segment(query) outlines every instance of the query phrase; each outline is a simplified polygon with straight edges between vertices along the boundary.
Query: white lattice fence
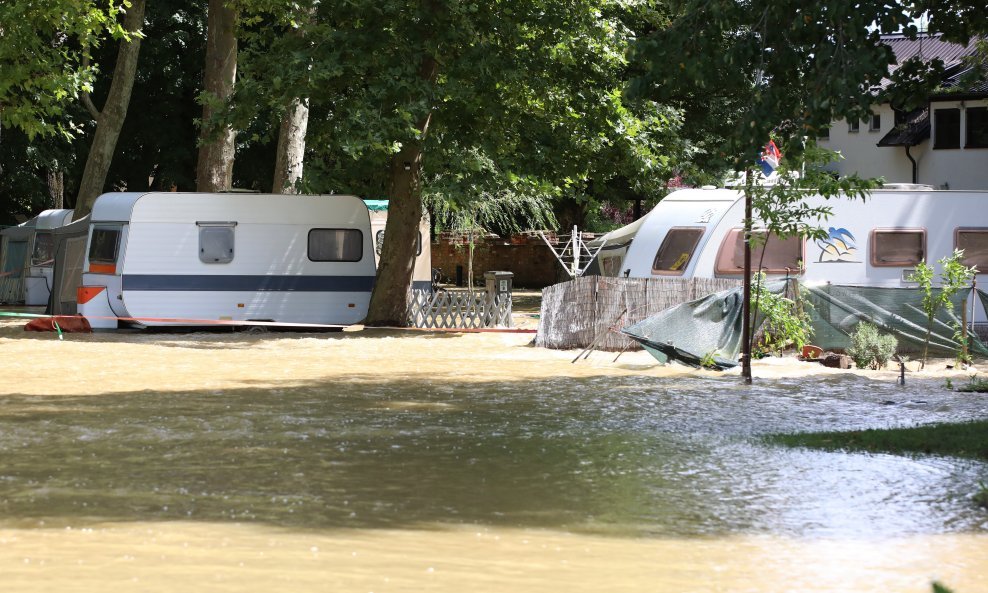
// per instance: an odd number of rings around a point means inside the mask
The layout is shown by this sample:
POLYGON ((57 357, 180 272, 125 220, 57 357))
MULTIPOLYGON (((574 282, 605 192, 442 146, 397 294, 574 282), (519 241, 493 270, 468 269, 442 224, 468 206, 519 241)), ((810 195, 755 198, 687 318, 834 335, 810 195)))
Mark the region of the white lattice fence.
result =
POLYGON ((456 291, 442 290, 434 292, 413 289, 408 312, 411 325, 422 328, 450 328, 461 329, 503 327, 511 327, 512 305, 510 295, 490 295, 485 291, 456 291))

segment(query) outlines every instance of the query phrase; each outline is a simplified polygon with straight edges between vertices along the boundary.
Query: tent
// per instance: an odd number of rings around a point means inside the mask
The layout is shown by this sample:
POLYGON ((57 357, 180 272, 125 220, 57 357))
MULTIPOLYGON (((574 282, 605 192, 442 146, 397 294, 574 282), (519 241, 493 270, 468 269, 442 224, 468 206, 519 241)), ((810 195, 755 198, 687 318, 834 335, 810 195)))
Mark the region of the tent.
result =
POLYGON ((89 215, 65 226, 52 230, 54 265, 52 273, 51 295, 45 313, 53 315, 73 315, 77 313, 77 289, 80 285, 88 235, 89 215))
POLYGON ((9 227, 0 232, 2 244, 0 248, 0 290, 0 303, 9 304, 20 304, 24 302, 24 280, 30 267, 30 257, 32 252, 37 218, 34 218, 17 226, 9 227))

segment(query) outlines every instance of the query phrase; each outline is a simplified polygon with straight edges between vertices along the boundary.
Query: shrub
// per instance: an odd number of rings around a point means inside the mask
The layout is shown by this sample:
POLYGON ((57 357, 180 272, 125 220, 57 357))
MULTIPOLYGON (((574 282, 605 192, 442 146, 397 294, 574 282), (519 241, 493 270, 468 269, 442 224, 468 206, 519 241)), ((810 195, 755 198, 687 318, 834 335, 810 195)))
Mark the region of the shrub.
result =
POLYGON ((880 334, 877 328, 869 323, 861 322, 851 335, 851 345, 846 352, 854 361, 858 368, 870 368, 874 370, 883 368, 894 355, 898 345, 897 340, 894 336, 880 334))

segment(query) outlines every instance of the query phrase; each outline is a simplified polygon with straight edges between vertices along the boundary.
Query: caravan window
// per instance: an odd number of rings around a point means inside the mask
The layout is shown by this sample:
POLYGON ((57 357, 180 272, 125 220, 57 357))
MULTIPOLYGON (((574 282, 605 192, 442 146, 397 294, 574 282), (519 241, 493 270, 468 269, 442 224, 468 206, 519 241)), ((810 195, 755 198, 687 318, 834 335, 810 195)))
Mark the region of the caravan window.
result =
POLYGON ((92 230, 89 253, 89 261, 92 263, 104 263, 115 264, 118 256, 120 238, 121 232, 119 228, 103 228, 97 227, 92 230))
POLYGON ((235 232, 236 222, 218 222, 214 223, 198 222, 199 230, 199 259, 205 263, 230 263, 234 257, 235 232))
POLYGON ((981 272, 988 272, 988 228, 982 228, 978 229, 972 228, 960 228, 955 231, 955 240, 954 245, 955 249, 963 250, 964 253, 962 261, 965 266, 975 266, 981 272))
POLYGON ((42 233, 38 232, 35 237, 34 250, 33 249, 31 264, 37 266, 45 266, 50 267, 54 264, 53 245, 53 237, 51 233, 42 233))
POLYGON ((704 232, 704 228, 671 228, 666 235, 655 256, 651 273, 661 275, 682 275, 689 263, 704 232))
POLYGON ((308 258, 315 262, 356 262, 362 259, 363 238, 361 230, 355 229, 313 229, 309 231, 308 242, 308 258))
POLYGON ((902 267, 915 265, 925 260, 926 234, 925 230, 917 229, 877 229, 872 231, 871 252, 871 262, 873 266, 902 267))
MULTIPOLYGON (((376 253, 379 257, 382 253, 385 230, 378 230, 375 235, 375 247, 376 253)), ((416 257, 420 256, 422 252, 422 235, 420 231, 417 236, 416 249, 416 257)))
MULTIPOLYGON (((804 240, 800 237, 780 238, 770 234, 760 247, 753 248, 751 252, 751 263, 753 271, 760 268, 763 272, 779 274, 797 274, 803 272, 804 252, 804 240)), ((718 253, 716 273, 732 275, 743 274, 744 268, 744 237, 743 228, 729 231, 722 244, 718 253)), ((753 231, 754 235, 764 235, 765 231, 753 231)))

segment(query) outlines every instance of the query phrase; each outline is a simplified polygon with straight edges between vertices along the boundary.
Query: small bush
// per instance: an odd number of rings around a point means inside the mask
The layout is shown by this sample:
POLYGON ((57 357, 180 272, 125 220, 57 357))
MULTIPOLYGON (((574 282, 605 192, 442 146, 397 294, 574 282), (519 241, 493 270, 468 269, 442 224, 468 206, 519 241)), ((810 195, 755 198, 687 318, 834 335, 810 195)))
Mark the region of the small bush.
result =
POLYGON ((880 334, 877 328, 869 323, 861 322, 851 335, 851 345, 846 352, 854 361, 858 368, 869 368, 875 370, 883 368, 894 355, 898 345, 897 340, 894 336, 880 334))

